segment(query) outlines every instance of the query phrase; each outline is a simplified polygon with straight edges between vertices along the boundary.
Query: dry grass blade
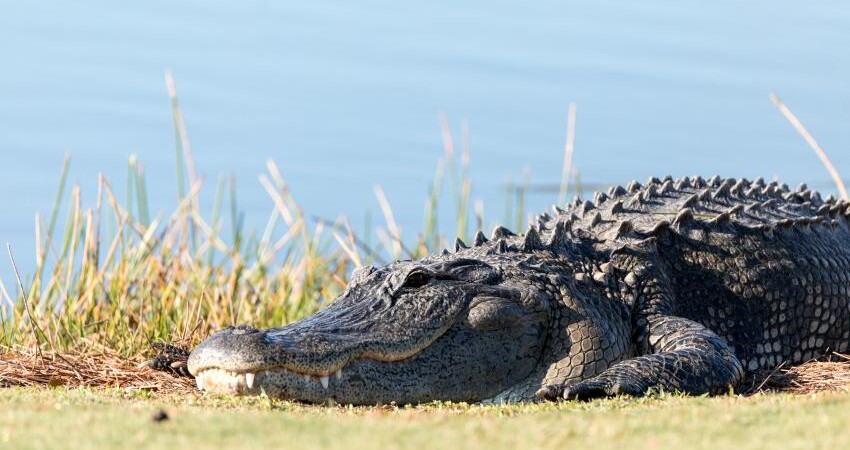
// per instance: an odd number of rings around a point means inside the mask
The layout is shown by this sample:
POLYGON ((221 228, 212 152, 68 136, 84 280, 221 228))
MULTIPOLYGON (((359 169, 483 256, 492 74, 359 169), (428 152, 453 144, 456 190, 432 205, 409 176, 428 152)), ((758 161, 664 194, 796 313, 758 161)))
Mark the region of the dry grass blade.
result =
POLYGON ((379 185, 374 185, 374 191, 380 207, 384 216, 389 236, 389 241, 393 254, 397 257, 401 255, 403 250, 401 235, 401 231, 397 224, 389 202, 383 190, 379 185))
POLYGON ((21 297, 26 314, 27 320, 29 321, 31 328, 35 345, 36 353, 40 358, 44 358, 41 351, 41 342, 40 335, 43 334, 33 316, 29 300, 23 285, 18 268, 13 255, 11 244, 7 241, 7 247, 8 255, 14 271, 20 292, 21 297))
POLYGON ((575 103, 570 103, 568 107, 568 111, 567 128, 562 171, 562 176, 558 204, 562 205, 566 202, 566 198, 568 191, 569 178, 572 173, 572 164, 574 149, 577 108, 575 103))
POLYGON ((176 130, 177 130, 186 162, 190 185, 194 185, 197 179, 193 155, 187 129, 184 121, 177 96, 176 83, 171 71, 166 71, 165 78, 169 98, 172 104, 174 121, 176 130))
POLYGON ((850 200, 847 190, 839 173, 828 157, 824 150, 808 130, 786 105, 783 103, 778 95, 774 93, 770 93, 770 100, 797 131, 817 155, 831 176, 843 200, 850 200))

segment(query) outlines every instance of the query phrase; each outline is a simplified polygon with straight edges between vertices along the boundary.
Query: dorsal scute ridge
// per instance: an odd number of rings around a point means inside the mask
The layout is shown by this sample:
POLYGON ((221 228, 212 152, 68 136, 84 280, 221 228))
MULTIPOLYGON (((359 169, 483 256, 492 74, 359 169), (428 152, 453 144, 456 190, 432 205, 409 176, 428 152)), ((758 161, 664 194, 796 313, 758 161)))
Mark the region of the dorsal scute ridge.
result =
POLYGON ((665 195, 670 193, 674 191, 675 189, 673 185, 673 181, 672 180, 668 180, 663 182, 658 191, 661 196, 665 195))
POLYGON ((455 252, 457 252, 469 248, 463 240, 459 236, 456 238, 455 245, 455 252))
POLYGON ((528 252, 538 250, 542 250, 544 247, 540 236, 537 231, 534 227, 529 227, 524 236, 522 242, 521 247, 523 251, 528 252))
MULTIPOLYGON (((762 177, 750 181, 745 178, 722 178, 715 176, 706 180, 699 176, 674 179, 650 177, 644 186, 634 180, 623 186, 616 186, 594 193, 592 201, 575 200, 564 208, 553 206, 553 214, 540 214, 532 236, 510 239, 511 249, 534 248, 537 238, 545 248, 560 247, 569 242, 578 243, 588 238, 599 245, 612 240, 622 243, 664 230, 686 234, 698 229, 709 231, 714 227, 723 232, 729 232, 730 226, 742 227, 772 236, 775 230, 827 230, 831 227, 850 227, 850 204, 833 197, 824 202, 818 193, 802 186, 793 192, 786 184, 775 181, 765 182, 762 177)), ((498 238, 484 239, 496 246, 498 238)))
POLYGON ((493 231, 491 235, 491 239, 494 240, 500 239, 508 237, 517 235, 507 228, 503 226, 496 226, 493 231))
POLYGON ((548 241, 544 245, 555 252, 559 247, 567 243, 570 238, 570 228, 571 224, 567 221, 563 220, 558 220, 553 227, 548 241))
POLYGON ((721 179, 719 175, 715 175, 713 176, 707 180, 707 185, 710 187, 717 187, 720 185, 721 179))
POLYGON ((608 199, 608 195, 606 193, 599 191, 597 191, 594 196, 594 205, 599 206, 603 203, 608 199))
POLYGON ((582 203, 580 196, 576 195, 573 199, 571 205, 574 208, 580 206, 582 203))
POLYGON ((600 213, 596 212, 591 219, 589 225, 590 229, 596 226, 602 222, 602 217, 600 213))
POLYGON ((617 226, 615 238, 619 238, 624 237, 631 233, 635 228, 633 222, 629 220, 622 220, 617 226))
POLYGON ((699 189, 704 188, 706 185, 705 181, 702 177, 697 175, 692 178, 691 183, 692 187, 699 189))
POLYGON ((552 209, 554 213, 556 218, 559 216, 563 215, 566 211, 562 208, 557 205, 552 204, 552 209))
POLYGON ((622 186, 621 185, 617 185, 610 188, 608 192, 609 197, 613 198, 617 198, 625 196, 627 194, 627 190, 622 186))
POLYGON ((735 216, 739 215, 743 212, 744 208, 744 205, 740 203, 730 208, 727 212, 731 215, 735 216))

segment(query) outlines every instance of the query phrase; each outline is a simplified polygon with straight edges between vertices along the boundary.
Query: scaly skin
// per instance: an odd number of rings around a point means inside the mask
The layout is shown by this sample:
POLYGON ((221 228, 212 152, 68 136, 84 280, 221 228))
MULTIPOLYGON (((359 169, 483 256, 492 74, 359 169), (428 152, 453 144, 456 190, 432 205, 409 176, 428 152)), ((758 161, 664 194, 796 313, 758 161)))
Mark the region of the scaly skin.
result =
POLYGON ((850 342, 850 295, 847 288, 850 265, 850 231, 845 214, 847 205, 802 188, 791 193, 786 186, 762 181, 666 177, 597 193, 593 202, 574 202, 566 210, 556 209, 555 218, 545 214, 522 236, 498 227, 489 240, 479 233, 471 249, 459 240, 455 252, 356 271, 346 292, 317 314, 285 327, 263 330, 244 327, 222 330, 195 348, 187 366, 202 388, 211 392, 268 395, 309 402, 335 401, 354 404, 415 403, 433 400, 502 401, 585 399, 623 394, 640 395, 656 389, 694 394, 729 392, 748 372, 799 363, 833 350, 846 351, 850 342))

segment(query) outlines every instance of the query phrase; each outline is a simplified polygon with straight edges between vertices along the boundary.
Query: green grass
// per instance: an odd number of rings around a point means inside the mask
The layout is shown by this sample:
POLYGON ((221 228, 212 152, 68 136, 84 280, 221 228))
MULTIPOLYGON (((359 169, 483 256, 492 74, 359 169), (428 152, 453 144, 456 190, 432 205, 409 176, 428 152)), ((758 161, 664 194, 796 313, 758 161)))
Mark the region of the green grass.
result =
POLYGON ((463 448, 492 450, 513 448, 650 449, 655 448, 734 449, 781 448, 788 449, 849 448, 850 438, 847 428, 850 415, 850 393, 825 393, 808 396, 772 394, 743 397, 687 398, 672 396, 642 399, 614 399, 586 403, 498 406, 440 404, 406 408, 311 407, 261 398, 153 397, 146 393, 129 393, 118 390, 0 389, 0 448, 98 448, 298 448, 463 448), (153 414, 162 408, 171 419, 158 423, 151 420, 153 414))

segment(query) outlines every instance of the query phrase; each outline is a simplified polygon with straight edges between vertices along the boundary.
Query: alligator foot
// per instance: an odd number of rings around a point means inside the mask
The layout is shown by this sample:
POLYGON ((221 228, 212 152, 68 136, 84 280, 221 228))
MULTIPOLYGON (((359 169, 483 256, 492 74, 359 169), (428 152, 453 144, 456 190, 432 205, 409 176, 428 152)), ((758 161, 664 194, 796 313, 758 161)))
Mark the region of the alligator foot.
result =
POLYGON ((141 366, 146 366, 156 370, 169 372, 179 376, 193 377, 186 366, 190 351, 184 348, 161 342, 152 342, 151 347, 157 352, 155 357, 141 364, 141 366))
POLYGON ((556 401, 562 399, 568 400, 589 401, 594 399, 626 395, 639 396, 645 394, 645 392, 638 383, 632 383, 625 380, 613 380, 601 377, 597 377, 575 383, 567 384, 558 384, 545 386, 536 392, 537 399, 551 401, 556 401))
POLYGON ((622 361, 610 367, 594 377, 577 383, 545 386, 537 392, 538 399, 553 401, 561 399, 574 400, 588 400, 596 398, 620 395, 645 395, 651 390, 697 395, 728 392, 730 386, 734 386, 743 376, 743 370, 740 363, 724 340, 700 324, 680 317, 656 315, 647 317, 648 327, 648 349, 650 353, 622 361))

